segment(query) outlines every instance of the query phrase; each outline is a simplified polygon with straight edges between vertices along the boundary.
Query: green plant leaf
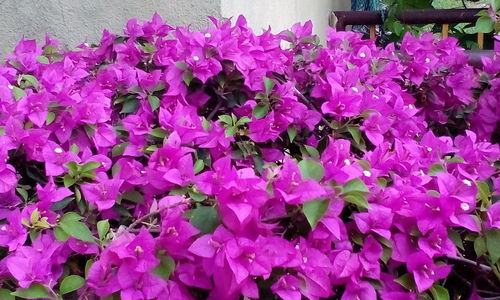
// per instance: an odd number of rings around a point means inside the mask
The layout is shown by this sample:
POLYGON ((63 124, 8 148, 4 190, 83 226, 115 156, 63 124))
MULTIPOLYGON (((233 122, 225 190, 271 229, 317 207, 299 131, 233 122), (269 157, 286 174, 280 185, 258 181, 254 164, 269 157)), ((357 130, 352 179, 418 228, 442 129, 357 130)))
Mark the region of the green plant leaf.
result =
POLYGON ((138 107, 139 103, 138 99, 134 97, 135 98, 129 99, 123 103, 122 110, 119 112, 122 114, 126 114, 135 113, 138 107))
POLYGON ((219 215, 215 207, 209 206, 201 206, 190 211, 192 212, 190 219, 190 223, 195 227, 200 230, 200 234, 205 234, 212 233, 215 229, 220 223, 219 215))
POLYGON ((204 163, 204 161, 200 159, 199 159, 195 162, 194 167, 194 173, 197 174, 203 170, 205 166, 204 163))
POLYGON ((449 300, 450 298, 448 290, 442 286, 438 285, 435 284, 430 290, 434 300, 449 300))
POLYGON ((477 257, 480 257, 484 255, 487 251, 485 239, 483 236, 478 236, 474 241, 474 249, 477 257))
POLYGON ((143 52, 150 54, 155 53, 157 50, 156 46, 150 43, 145 43, 142 47, 143 52))
POLYGON ((265 77, 263 78, 265 90, 266 95, 270 95, 275 85, 275 80, 270 78, 265 77))
POLYGON ((110 228, 110 225, 108 220, 102 220, 98 222, 97 221, 97 226, 99 238, 102 240, 104 239, 110 228))
POLYGON ((415 290, 416 288, 416 286, 413 275, 411 273, 407 273, 394 280, 395 282, 399 284, 403 287, 408 290, 415 290))
POLYGON ((192 71, 186 70, 183 75, 183 80, 186 85, 189 86, 190 84, 194 78, 194 73, 193 75, 192 71))
POLYGON ((81 173, 86 172, 94 170, 100 167, 101 165, 101 163, 96 161, 91 161, 86 163, 81 166, 81 173))
POLYGON ((63 230, 59 227, 55 227, 53 231, 55 236, 58 241, 63 242, 67 241, 69 239, 69 235, 63 230))
POLYGON ((39 86, 39 83, 36 77, 33 76, 28 74, 23 74, 21 78, 30 84, 27 86, 32 86, 36 88, 40 87, 39 86))
POLYGON ((312 160, 304 159, 298 163, 299 168, 303 179, 314 179, 318 181, 320 181, 324 176, 324 168, 321 164, 317 162, 312 160))
POLYGON ((13 95, 16 101, 24 97, 26 97, 26 92, 22 89, 16 86, 12 86, 13 94, 13 95))
POLYGON ((488 205, 490 201, 489 199, 490 193, 491 195, 490 189, 487 183, 482 181, 475 181, 475 185, 476 185, 478 191, 477 196, 477 198, 483 202, 483 204, 488 205))
POLYGON ((76 179, 71 176, 72 175, 66 174, 63 177, 63 182, 65 187, 69 187, 73 185, 74 183, 75 185, 76 179))
POLYGON ((430 168, 428 174, 430 176, 436 176, 437 174, 438 173, 442 172, 446 172, 445 168, 440 164, 433 164, 430 168))
POLYGON ((341 195, 342 194, 347 194, 353 192, 361 192, 365 193, 369 191, 365 183, 360 179, 359 178, 355 178, 345 183, 342 187, 341 195))
POLYGON ((15 300, 15 296, 11 295, 11 291, 7 289, 0 289, 0 299, 5 300, 15 300))
POLYGON ((88 278, 88 274, 91 267, 95 261, 93 259, 89 259, 89 261, 88 259, 85 265, 84 274, 86 279, 88 278))
POLYGON ((477 19, 476 24, 474 28, 477 32, 486 33, 490 33, 492 30, 493 32, 494 23, 492 19, 488 16, 482 16, 477 19))
MULTIPOLYGON (((69 235, 77 239, 88 242, 95 242, 92 234, 89 228, 85 224, 80 222, 73 216, 69 216, 70 213, 66 213, 60 221, 59 224, 62 230, 63 230, 69 235)), ((80 218, 82 217, 77 214, 74 214, 80 218)))
POLYGON ((112 157, 114 157, 122 155, 124 152, 129 143, 130 142, 123 142, 125 143, 118 144, 113 147, 112 152, 112 157))
POLYGON ((267 114, 269 110, 269 105, 263 102, 259 102, 253 109, 253 115, 256 119, 260 119, 264 118, 267 114))
POLYGON ((160 259, 160 263, 154 268, 152 272, 156 275, 164 279, 164 280, 168 280, 170 276, 173 272, 175 268, 175 261, 169 256, 162 256, 158 259, 160 259))
POLYGON ((164 138, 168 135, 168 132, 162 128, 158 127, 156 128, 155 128, 149 132, 149 135, 159 138, 163 139, 164 138))
POLYGON ((42 64, 48 64, 50 63, 48 58, 45 56, 38 56, 37 58, 37 62, 38 62, 42 64))
POLYGON ((364 193, 360 192, 351 192, 345 196, 344 199, 346 202, 351 203, 358 206, 358 207, 367 208, 369 207, 369 205, 367 201, 364 193))
POLYGON ((486 247, 488 251, 492 263, 496 264, 498 261, 500 257, 500 229, 494 228, 485 232, 486 247))
POLYGON ((349 133, 350 133, 354 140, 357 144, 361 144, 361 142, 362 138, 361 133, 359 129, 359 126, 355 125, 349 125, 351 126, 347 126, 347 129, 349 133))
POLYGON ((317 199, 308 202, 304 202, 302 210, 312 229, 314 230, 318 223, 325 213, 328 207, 329 203, 329 199, 317 199))
POLYGON ((69 275, 63 279, 60 285, 60 289, 59 290, 61 295, 67 294, 71 292, 75 291, 79 289, 85 284, 85 280, 83 277, 76 275, 69 275))
POLYGON ((148 101, 150 104, 152 111, 156 111, 159 108, 160 104, 160 99, 158 97, 151 95, 148 96, 148 101))
POLYGON ((56 116, 54 112, 49 112, 51 111, 47 112, 46 122, 45 123, 46 125, 50 125, 55 119, 56 116))
POLYGON ((25 299, 38 299, 49 298, 50 296, 48 290, 42 285, 38 283, 33 283, 27 288, 22 288, 18 289, 14 292, 11 293, 11 295, 19 297, 25 299))
POLYGON ((123 199, 136 203, 143 203, 144 201, 143 197, 141 193, 135 190, 131 190, 133 191, 128 191, 122 194, 122 199, 123 199))
POLYGON ((287 132, 290 142, 292 143, 297 135, 297 131, 295 127, 290 127, 292 126, 288 127, 287 132))

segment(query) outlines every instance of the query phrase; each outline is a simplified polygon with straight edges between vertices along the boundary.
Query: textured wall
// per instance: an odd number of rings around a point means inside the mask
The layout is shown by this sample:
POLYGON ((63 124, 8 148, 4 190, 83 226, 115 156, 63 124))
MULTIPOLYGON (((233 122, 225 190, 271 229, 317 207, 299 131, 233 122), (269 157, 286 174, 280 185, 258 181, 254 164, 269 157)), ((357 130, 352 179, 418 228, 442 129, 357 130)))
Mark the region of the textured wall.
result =
POLYGON ((131 18, 150 19, 154 12, 158 12, 163 17, 167 23, 174 25, 185 25, 190 24, 199 28, 207 25, 209 21, 206 16, 220 17, 220 0, 192 0, 188 1, 182 0, 0 0, 0 54, 11 52, 17 42, 23 35, 28 39, 34 39, 43 40, 46 32, 72 47, 85 41, 92 42, 98 41, 103 29, 106 28, 113 32, 121 33, 126 21, 131 18))
POLYGON ((249 24, 257 33, 262 28, 267 28, 270 24, 272 31, 276 33, 288 28, 295 23, 312 20, 314 25, 314 32, 319 35, 323 41, 328 23, 330 12, 334 10, 350 10, 350 0, 251 0, 222 0, 221 9, 224 17, 236 16, 243 13, 249 24))

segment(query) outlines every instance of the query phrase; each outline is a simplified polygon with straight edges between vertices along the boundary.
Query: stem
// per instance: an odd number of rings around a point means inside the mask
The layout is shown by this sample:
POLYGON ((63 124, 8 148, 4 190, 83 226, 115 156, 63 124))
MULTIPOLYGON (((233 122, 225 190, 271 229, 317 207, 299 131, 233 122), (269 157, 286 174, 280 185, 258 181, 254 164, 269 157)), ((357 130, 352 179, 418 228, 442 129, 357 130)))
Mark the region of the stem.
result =
POLYGON ((219 101, 214 108, 210 113, 207 118, 208 121, 212 120, 216 113, 220 108, 222 104, 222 101, 219 101))
POLYGON ((454 262, 458 262, 470 265, 477 266, 480 270, 490 272, 492 271, 492 268, 486 265, 481 264, 475 261, 467 259, 468 258, 458 257, 445 256, 446 259, 454 262))
POLYGON ((171 204, 173 205, 168 205, 157 210, 149 213, 141 217, 131 224, 126 230, 129 231, 143 222, 152 217, 158 215, 165 210, 179 206, 185 204, 187 204, 191 201, 187 200, 186 200, 171 204))

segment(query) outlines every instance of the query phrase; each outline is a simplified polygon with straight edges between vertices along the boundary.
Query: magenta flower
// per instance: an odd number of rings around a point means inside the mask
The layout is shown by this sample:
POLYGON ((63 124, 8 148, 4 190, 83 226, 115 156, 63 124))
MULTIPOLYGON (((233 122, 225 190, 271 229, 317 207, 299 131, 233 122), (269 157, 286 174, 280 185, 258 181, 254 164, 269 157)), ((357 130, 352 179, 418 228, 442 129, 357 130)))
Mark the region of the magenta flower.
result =
POLYGON ((57 202, 73 194, 74 193, 67 188, 63 187, 58 187, 54 184, 53 177, 51 177, 48 182, 43 188, 39 185, 37 185, 37 194, 40 201, 55 202, 57 202))
POLYGON ((96 206, 100 211, 108 209, 113 207, 120 192, 120 188, 124 181, 120 179, 99 179, 98 183, 88 183, 81 186, 82 193, 86 200, 91 204, 96 206))
POLYGON ((422 292, 426 290, 431 287, 436 280, 445 278, 451 270, 451 266, 445 265, 438 265, 434 264, 433 260, 423 252, 420 251, 413 254, 409 257, 407 265, 409 271, 413 273, 418 292, 422 292))
POLYGON ((13 251, 24 244, 28 235, 27 229, 23 226, 20 211, 17 209, 12 211, 8 214, 7 219, 8 223, 0 225, 0 245, 9 248, 9 251, 13 251))

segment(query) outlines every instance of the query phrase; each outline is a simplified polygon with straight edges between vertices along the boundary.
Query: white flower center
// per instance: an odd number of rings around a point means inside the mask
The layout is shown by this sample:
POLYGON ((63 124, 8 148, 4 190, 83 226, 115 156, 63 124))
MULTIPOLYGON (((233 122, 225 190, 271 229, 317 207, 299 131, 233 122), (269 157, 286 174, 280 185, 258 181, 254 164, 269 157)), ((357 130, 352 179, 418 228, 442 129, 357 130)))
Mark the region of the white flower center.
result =
POLYGON ((13 86, 9 84, 7 87, 12 90, 14 87, 13 86))
POLYGON ((364 173, 363 174, 367 177, 371 177, 372 173, 370 171, 366 170, 362 172, 364 173))
POLYGON ((58 147, 54 149, 54 152, 57 153, 62 153, 63 151, 63 149, 58 147))
POLYGON ((356 87, 352 87, 352 90, 357 93, 358 91, 359 93, 359 89, 356 87))
POLYGON ((349 159, 345 159, 344 162, 347 166, 351 165, 351 163, 349 159))
POLYGON ((410 104, 408 106, 410 109, 414 109, 414 106, 411 104, 410 104))
POLYGON ((374 100, 375 99, 379 99, 379 96, 375 95, 373 95, 374 100))
POLYGON ((425 58, 425 62, 428 63, 431 61, 430 58, 425 58))
POLYGON ((7 229, 7 228, 4 224, 3 227, 2 225, 0 229, 3 231, 6 231, 7 229))
POLYGON ((194 61, 198 61, 201 59, 197 56, 194 56, 193 59, 194 61))
POLYGON ((430 147, 428 147, 426 148, 428 152, 431 152, 433 149, 430 147))
POLYGON ((362 52, 358 55, 362 58, 365 58, 366 56, 367 55, 363 52, 362 52))
POLYGON ((465 211, 469 210, 470 206, 466 203, 461 203, 460 206, 463 211, 465 211))
POLYGON ((204 37, 205 35, 205 38, 210 38, 211 36, 211 34, 209 33, 205 33, 204 37))

